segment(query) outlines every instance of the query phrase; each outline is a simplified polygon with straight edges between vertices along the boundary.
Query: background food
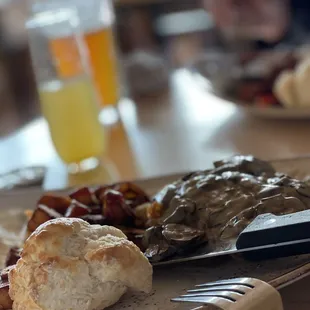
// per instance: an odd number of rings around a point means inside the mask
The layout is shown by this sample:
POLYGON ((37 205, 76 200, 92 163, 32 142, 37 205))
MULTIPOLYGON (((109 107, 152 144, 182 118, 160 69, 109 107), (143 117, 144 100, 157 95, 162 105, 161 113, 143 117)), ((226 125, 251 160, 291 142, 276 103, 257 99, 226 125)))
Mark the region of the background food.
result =
POLYGON ((295 77, 293 72, 291 71, 283 71, 279 76, 275 82, 273 92, 278 99, 284 106, 289 108, 292 107, 297 104, 297 100, 295 90, 295 77))
POLYGON ((246 104, 259 106, 262 107, 279 107, 284 106, 282 102, 282 97, 278 97, 273 90, 276 82, 281 72, 288 70, 293 70, 298 63, 299 59, 294 52, 288 51, 281 51, 263 52, 250 57, 240 64, 238 75, 231 79, 231 81, 226 90, 227 94, 238 101, 246 104))
POLYGON ((274 85, 274 93, 279 101, 286 107, 291 108, 306 107, 310 107, 310 92, 309 88, 310 78, 310 58, 306 58, 299 63, 296 69, 282 72, 277 78, 274 85))
POLYGON ((301 47, 295 50, 289 50, 281 48, 272 50, 257 52, 245 52, 242 54, 219 54, 215 57, 211 54, 206 55, 197 61, 194 66, 197 71, 211 80, 215 92, 219 95, 239 103, 250 106, 254 106, 263 108, 274 107, 296 108, 305 107, 310 107, 310 97, 308 88, 310 77, 310 58, 309 47, 301 47))

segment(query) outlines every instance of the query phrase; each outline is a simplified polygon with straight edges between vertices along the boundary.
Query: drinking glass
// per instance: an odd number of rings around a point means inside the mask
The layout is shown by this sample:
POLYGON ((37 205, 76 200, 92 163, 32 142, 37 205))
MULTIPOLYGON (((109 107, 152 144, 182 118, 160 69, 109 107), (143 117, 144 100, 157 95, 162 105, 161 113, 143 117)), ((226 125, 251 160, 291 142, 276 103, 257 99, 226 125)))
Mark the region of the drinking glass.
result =
MULTIPOLYGON (((60 0, 56 0, 54 5, 65 6, 69 4, 74 5, 77 10, 79 16, 81 29, 88 51, 93 78, 99 95, 100 102, 103 107, 115 106, 119 100, 120 94, 118 72, 116 46, 114 40, 113 27, 115 18, 112 4, 110 0, 70 0, 64 1, 60 0)), ((52 39, 51 45, 53 53, 59 59, 65 62, 67 46, 71 40, 70 36, 66 37, 52 39)), ((59 66, 59 74, 66 77, 72 73, 62 62, 59 66)))
POLYGON ((43 114, 47 120, 52 140, 57 151, 62 160, 67 164, 70 172, 78 172, 94 168, 104 150, 105 140, 103 129, 99 121, 99 110, 98 97, 95 90, 90 73, 87 52, 83 36, 80 30, 80 23, 78 13, 74 8, 62 8, 38 13, 33 15, 26 23, 28 34, 33 67, 36 79, 39 97, 43 114), (55 41, 61 42, 65 38, 65 47, 60 57, 55 51, 55 41))

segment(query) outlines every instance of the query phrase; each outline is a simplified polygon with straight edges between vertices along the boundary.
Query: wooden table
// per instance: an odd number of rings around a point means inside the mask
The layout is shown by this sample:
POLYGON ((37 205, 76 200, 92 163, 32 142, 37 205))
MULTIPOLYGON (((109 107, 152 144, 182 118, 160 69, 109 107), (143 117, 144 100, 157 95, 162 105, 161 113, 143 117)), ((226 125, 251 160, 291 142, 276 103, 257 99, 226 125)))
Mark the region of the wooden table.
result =
POLYGON ((81 179, 67 178, 65 169, 56 155, 49 138, 47 126, 42 119, 37 119, 19 131, 0 140, 0 173, 22 166, 37 164, 50 166, 46 182, 46 188, 57 188, 79 183, 99 181, 112 181, 120 179, 131 179, 139 177, 150 177, 177 172, 208 168, 214 160, 238 153, 253 154, 263 159, 295 157, 309 154, 310 148, 308 143, 310 134, 310 120, 288 121, 264 120, 250 117, 241 113, 233 104, 215 97, 197 84, 189 72, 183 69, 174 73, 171 80, 171 89, 169 94, 164 94, 135 102, 129 99, 123 99, 120 105, 120 111, 123 124, 119 124, 109 129, 109 145, 105 160, 106 164, 99 174, 86 176, 81 179))
MULTIPOLYGON (((238 153, 250 153, 264 159, 292 157, 309 154, 310 121, 286 121, 262 120, 249 117, 240 113, 234 105, 217 98, 197 85, 190 74, 185 70, 179 70, 172 76, 170 93, 135 102, 125 98, 120 105, 121 116, 124 125, 120 124, 110 129, 109 149, 105 157, 105 163, 100 171, 77 178, 68 177, 64 167, 57 158, 50 141, 46 124, 42 119, 38 119, 19 131, 0 140, 0 173, 21 166, 37 164, 48 165, 49 170, 45 184, 47 189, 89 182, 102 182, 141 177, 150 177, 177 172, 208 168, 214 160, 238 153)), ((306 279, 282 291, 286 309, 309 309, 310 297, 308 290, 310 280, 306 279)))
MULTIPOLYGON (((213 161, 225 157, 238 153, 251 154, 264 159, 295 157, 309 154, 308 138, 310 126, 309 121, 288 121, 264 120, 250 117, 241 113, 233 104, 220 99, 209 93, 199 86, 187 70, 179 70, 172 76, 170 93, 160 96, 135 102, 125 98, 119 105, 124 126, 119 125, 112 129, 110 140, 111 146, 106 156, 117 165, 118 175, 111 176, 111 180, 158 176, 183 171, 202 169, 210 167, 213 161), (131 160, 123 160, 127 157, 131 160)), ((53 187, 58 184, 62 186, 56 173, 56 169, 51 169, 45 186, 53 187), (53 180, 58 180, 56 184, 53 180)), ((46 144, 46 156, 51 156, 46 144)), ((59 167, 58 171, 65 171, 59 167)), ((73 180, 74 184, 80 180, 73 180)))

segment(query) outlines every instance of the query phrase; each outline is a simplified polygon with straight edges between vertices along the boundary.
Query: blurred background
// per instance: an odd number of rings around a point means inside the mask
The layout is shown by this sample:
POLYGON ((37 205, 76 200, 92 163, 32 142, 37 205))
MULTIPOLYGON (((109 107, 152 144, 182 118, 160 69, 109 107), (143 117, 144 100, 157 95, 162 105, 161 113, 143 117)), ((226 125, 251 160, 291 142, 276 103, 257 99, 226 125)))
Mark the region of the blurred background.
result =
MULTIPOLYGON (((59 158, 49 137, 48 127, 42 118, 36 81, 32 66, 29 42, 25 24, 30 15, 29 2, 16 0, 1 0, 0 5, 0 153, 0 170, 3 188, 10 187, 17 180, 16 173, 6 173, 16 169, 37 166, 42 170, 27 170, 23 178, 41 183, 43 179, 45 189, 58 188, 84 183, 93 183, 145 177, 208 168, 213 160, 239 153, 251 153, 264 159, 307 155, 310 112, 310 95, 308 91, 310 68, 308 50, 308 2, 300 0, 245 1, 229 0, 219 1, 205 0, 114 0, 115 23, 112 27, 118 68, 120 94, 115 115, 106 110, 102 118, 108 142, 103 157, 104 171, 89 175, 70 176, 59 158)), ((112 79, 111 73, 101 79, 112 79)))
MULTIPOLYGON (((167 60, 171 68, 186 65, 196 56, 192 53, 197 54, 203 50, 205 40, 212 41, 212 21, 202 8, 202 4, 200 0, 195 1, 151 0, 144 1, 134 0, 127 1, 115 0, 115 7, 116 18, 115 35, 121 59, 124 59, 137 51, 144 51, 167 60)), ((25 120, 31 119, 38 111, 36 104, 36 90, 31 65, 25 22, 29 16, 28 6, 26 1, 3 0, 1 4, 1 79, 3 86, 1 90, 3 98, 0 103, 4 106, 14 106, 18 110, 26 109, 29 114, 25 120)))

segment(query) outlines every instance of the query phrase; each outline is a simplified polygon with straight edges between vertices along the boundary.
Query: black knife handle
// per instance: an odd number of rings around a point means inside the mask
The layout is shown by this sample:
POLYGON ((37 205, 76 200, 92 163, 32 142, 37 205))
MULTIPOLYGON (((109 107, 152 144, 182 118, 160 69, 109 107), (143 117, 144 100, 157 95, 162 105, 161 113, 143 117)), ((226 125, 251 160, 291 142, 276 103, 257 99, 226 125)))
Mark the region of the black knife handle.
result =
MULTIPOLYGON (((286 242, 297 241, 305 239, 310 239, 310 210, 304 211, 286 215, 278 216, 271 214, 266 214, 258 216, 239 236, 236 243, 236 247, 238 250, 286 242)), ((243 253, 243 255, 246 259, 253 260, 259 260, 305 254, 310 254, 310 241, 298 244, 288 245, 243 253)))

